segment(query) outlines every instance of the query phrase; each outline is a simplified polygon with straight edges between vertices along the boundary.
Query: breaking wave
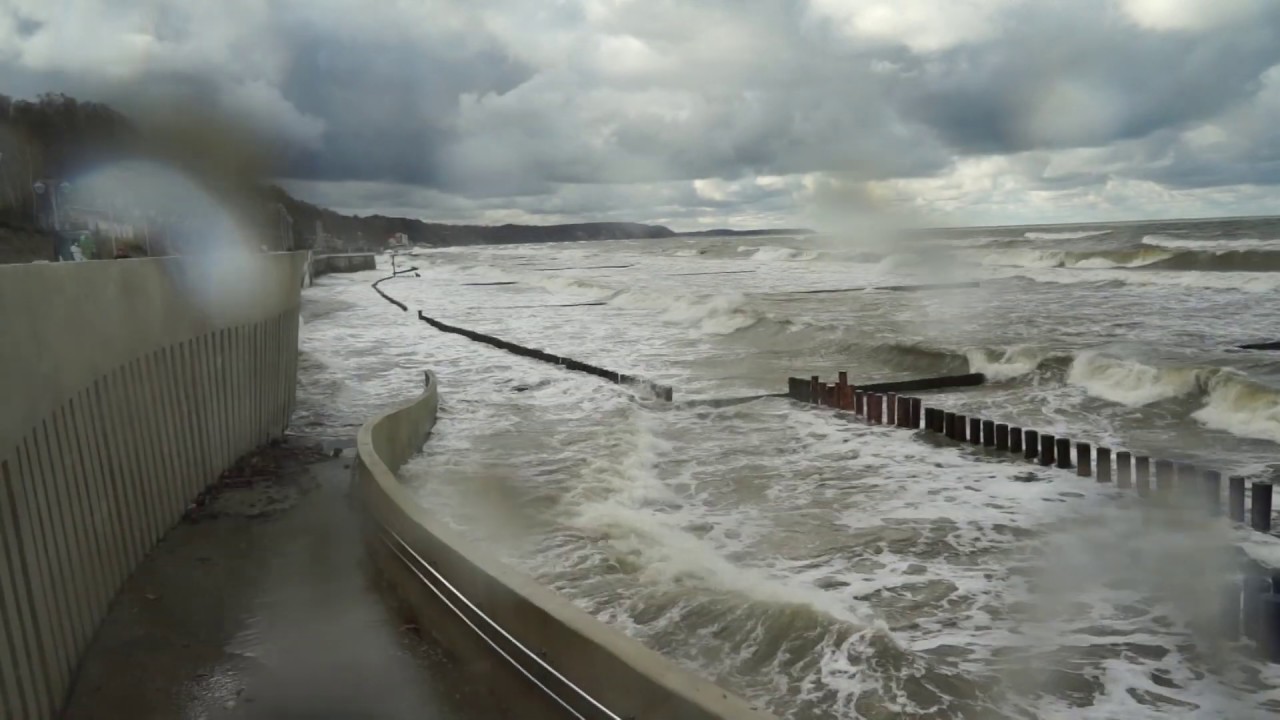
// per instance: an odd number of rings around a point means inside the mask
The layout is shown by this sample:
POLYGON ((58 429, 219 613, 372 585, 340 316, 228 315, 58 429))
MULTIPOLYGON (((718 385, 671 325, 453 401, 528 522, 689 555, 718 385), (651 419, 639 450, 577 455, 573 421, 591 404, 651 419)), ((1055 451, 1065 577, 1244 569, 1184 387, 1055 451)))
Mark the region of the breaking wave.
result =
POLYGON ((1151 265, 1173 258, 1176 254, 1172 251, 1155 248, 1141 248, 1136 250, 1082 251, 1076 252, 1052 250, 1011 249, 989 254, 982 260, 984 265, 1038 268, 1068 268, 1093 269, 1133 268, 1151 265))
POLYGON ((1165 248, 1213 251, 1214 250, 1236 251, 1247 250, 1273 250, 1280 251, 1280 239, 1241 238, 1237 239, 1198 239, 1173 237, 1162 235, 1148 235, 1143 237, 1142 242, 1145 245, 1165 248))
POLYGON ((1068 372, 1068 382, 1080 387, 1092 396, 1134 407, 1185 397, 1198 398, 1202 406, 1190 416, 1207 427, 1243 437, 1280 442, 1280 390, 1257 381, 1234 369, 1202 366, 1154 366, 1130 359, 1111 357, 1090 350, 1077 354, 1068 372))
POLYGON ((1110 230, 1094 230, 1092 231, 1067 231, 1053 232, 1031 231, 1025 233, 1024 237, 1028 239, 1053 240, 1062 239, 1077 239, 1105 235, 1110 233, 1110 230))
POLYGON ((637 290, 627 290, 615 294, 607 300, 608 304, 622 308, 654 310, 660 313, 663 320, 696 328, 703 334, 727 335, 752 326, 761 320, 761 316, 746 308, 746 297, 740 294, 697 295, 659 294, 637 290))
POLYGON ((750 259, 761 261, 804 261, 811 260, 817 257, 817 252, 778 246, 766 246, 760 247, 744 246, 738 249, 744 251, 755 250, 750 259))

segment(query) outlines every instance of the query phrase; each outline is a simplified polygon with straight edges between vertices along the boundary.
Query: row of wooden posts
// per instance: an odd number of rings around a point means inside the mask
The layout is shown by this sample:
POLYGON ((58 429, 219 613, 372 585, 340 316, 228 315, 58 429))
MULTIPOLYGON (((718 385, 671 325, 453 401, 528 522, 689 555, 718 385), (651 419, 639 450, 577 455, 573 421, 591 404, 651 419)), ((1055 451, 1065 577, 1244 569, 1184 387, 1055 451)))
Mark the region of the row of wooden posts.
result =
MULTIPOLYGON (((788 397, 798 401, 850 412, 872 424, 930 431, 954 441, 1017 455, 1046 467, 1076 470, 1079 477, 1094 477, 1098 483, 1114 483, 1117 489, 1132 489, 1142 497, 1199 501, 1210 515, 1222 515, 1222 473, 1187 464, 1149 458, 1052 435, 923 405, 921 398, 890 393, 868 392, 849 384, 847 373, 840 372, 836 383, 822 382, 818 375, 807 379, 789 377, 788 397), (1076 462, 1072 463, 1073 446, 1076 462)), ((1243 578, 1225 591, 1224 631, 1233 641, 1242 635, 1254 641, 1269 659, 1280 663, 1280 570, 1268 569, 1254 562, 1246 563, 1243 578)), ((1225 515, 1236 523, 1246 522, 1246 490, 1251 497, 1248 520, 1251 528, 1264 533, 1271 532, 1273 484, 1259 480, 1249 484, 1244 476, 1228 477, 1225 515)), ((912 385, 926 388, 927 380, 912 385)))
MULTIPOLYGON (((871 423, 932 431, 956 441, 1020 455, 1041 465, 1075 470, 1080 477, 1094 477, 1100 483, 1114 482, 1118 489, 1135 489, 1138 495, 1145 497, 1152 494, 1152 471, 1154 467, 1154 494, 1192 496, 1197 492, 1213 513, 1222 513, 1222 474, 1214 470, 1202 470, 1192 465, 1134 455, 1127 451, 1116 451, 1028 429, 931 407, 924 407, 920 398, 886 393, 865 392, 849 384, 847 372, 840 372, 837 383, 824 383, 818 375, 808 379, 790 378, 788 395, 794 400, 851 412, 871 423), (1071 461, 1074 446, 1076 462, 1071 461)), ((1246 489, 1251 497, 1249 524, 1254 529, 1263 533, 1271 531, 1273 484, 1265 481, 1255 481, 1248 485, 1245 476, 1228 477, 1227 514, 1232 521, 1244 523, 1246 489)))

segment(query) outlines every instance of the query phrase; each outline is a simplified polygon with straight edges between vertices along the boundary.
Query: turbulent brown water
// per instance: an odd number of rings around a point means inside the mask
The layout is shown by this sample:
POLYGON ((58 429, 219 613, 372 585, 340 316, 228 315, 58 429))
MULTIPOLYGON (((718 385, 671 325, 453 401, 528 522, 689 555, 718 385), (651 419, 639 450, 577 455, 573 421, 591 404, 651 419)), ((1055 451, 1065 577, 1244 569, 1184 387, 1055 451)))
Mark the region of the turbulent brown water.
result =
MULTIPOLYGON (((317 433, 345 432, 377 408, 414 392, 424 367, 436 369, 442 386, 442 419, 425 453, 404 471, 425 504, 599 618, 786 718, 1254 718, 1280 713, 1280 672, 1217 640, 1222 586, 1235 580, 1235 545, 1248 538, 1254 555, 1276 554, 1275 544, 1191 514, 1157 511, 1096 483, 895 429, 867 427, 774 398, 723 408, 658 403, 611 385, 431 330, 368 290, 381 272, 324 278, 305 294, 303 419, 317 433)), ((398 278, 382 286, 401 301, 447 322, 672 385, 679 400, 784 391, 786 376, 850 372, 855 382, 979 370, 992 380, 986 387, 929 398, 930 403, 1083 440, 1236 473, 1270 475, 1280 439, 1280 354, 1234 350, 1237 344, 1280 338, 1280 221, 1244 221, 972 230, 886 242, 856 237, 654 240, 419 251, 420 278, 398 278), (980 286, 930 292, 807 291, 976 280, 980 286)))

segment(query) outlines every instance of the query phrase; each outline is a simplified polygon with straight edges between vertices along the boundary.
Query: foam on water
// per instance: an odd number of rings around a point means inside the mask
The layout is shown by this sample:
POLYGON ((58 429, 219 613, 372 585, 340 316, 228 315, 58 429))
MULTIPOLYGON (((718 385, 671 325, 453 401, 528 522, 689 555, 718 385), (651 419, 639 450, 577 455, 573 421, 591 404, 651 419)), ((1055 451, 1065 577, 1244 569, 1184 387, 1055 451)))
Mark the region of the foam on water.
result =
MULTIPOLYGON (((440 421, 427 448, 403 473, 428 507, 592 614, 790 720, 829 718, 1057 718, 1265 717, 1261 702, 1280 702, 1280 670, 1231 659, 1196 629, 1226 564, 1214 553, 1240 538, 1229 527, 1159 514, 1097 483, 889 429, 847 423, 838 416, 771 399, 720 409, 652 404, 625 389, 431 330, 378 298, 366 284, 383 273, 328 277, 306 292, 302 417, 342 430, 419 388, 423 367, 436 369, 443 389, 440 421)), ((966 365, 999 381, 989 387, 929 400, 974 413, 1041 413, 1045 429, 1068 428, 1084 407, 1089 425, 1122 429, 1130 416, 1175 431, 1186 416, 1227 433, 1280 439, 1268 388, 1201 361, 1175 363, 1086 349, 1109 337, 1201 337, 1210 332, 1262 337, 1272 324, 1265 297, 1237 287, 1116 281, 1115 275, 1197 275, 1125 270, 1021 269, 1086 279, 1035 285, 1018 280, 972 291, 785 296, 788 290, 864 285, 879 278, 874 265, 758 261, 760 248, 696 257, 675 253, 724 243, 655 242, 433 250, 421 277, 390 280, 382 289, 442 320, 674 384, 678 398, 778 389, 784 376, 846 368, 861 374, 966 365), (606 299, 605 307, 510 311, 496 307, 587 299, 606 299), (752 275, 663 278, 686 270, 756 269, 752 275), (537 268, 633 263, 632 269, 538 273, 537 268), (461 287, 461 282, 509 279, 511 287, 461 287), (1177 408, 1182 417, 1154 414, 1154 408, 1177 408), (1238 325, 1223 331, 1224 313, 1238 325)), ((894 268, 904 285, 916 279, 908 261, 894 268)))
POLYGON ((1106 235, 1110 233, 1110 230, 1092 230, 1088 231, 1060 231, 1056 232, 1042 231, 1030 231, 1025 233, 1024 237, 1028 239, 1039 240, 1053 240, 1078 239, 1106 235))
POLYGON ((744 246, 739 248, 740 251, 754 251, 750 259, 763 262, 782 261, 804 261, 811 260, 817 257, 817 252, 788 247, 772 246, 755 247, 751 246, 744 246))
POLYGON ((1280 250, 1280 239, 1241 238, 1237 239, 1215 239, 1187 237, 1174 237, 1158 235, 1147 235, 1142 238, 1142 244, 1165 248, 1216 251, 1275 250, 1280 250))

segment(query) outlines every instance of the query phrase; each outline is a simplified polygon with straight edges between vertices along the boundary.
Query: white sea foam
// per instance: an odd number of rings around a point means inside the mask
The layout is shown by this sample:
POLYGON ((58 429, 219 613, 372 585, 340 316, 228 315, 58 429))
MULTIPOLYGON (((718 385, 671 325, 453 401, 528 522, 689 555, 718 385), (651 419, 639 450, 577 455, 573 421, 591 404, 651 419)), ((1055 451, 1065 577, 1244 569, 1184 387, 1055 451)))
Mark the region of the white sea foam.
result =
POLYGON ((1204 371, 1199 368, 1168 368, 1154 367, 1132 360, 1111 357, 1092 351, 1084 351, 1075 356, 1068 373, 1068 382, 1079 386, 1096 397, 1136 407, 1171 398, 1184 396, 1199 390, 1204 379, 1204 371))
POLYGON ((970 372, 981 373, 991 380, 996 381, 1006 380, 1025 375, 1035 370, 1044 358, 1043 352, 1027 347, 1019 347, 996 351, 975 348, 966 350, 965 355, 968 361, 970 372))
POLYGON ((1262 239, 1254 238, 1224 239, 1181 237, 1174 237, 1159 235, 1146 235, 1142 241, 1144 245, 1176 249, 1186 249, 1219 252, 1265 250, 1275 250, 1280 251, 1280 239, 1262 239))
POLYGON ((1078 239, 1099 236, 1109 234, 1111 230, 1096 230, 1092 231, 1060 231, 1056 232, 1044 231, 1030 231, 1025 233, 1024 237, 1028 239, 1053 240, 1062 239, 1078 239))
POLYGON ((750 247, 745 246, 739 250, 755 250, 750 259, 763 262, 782 261, 804 261, 811 260, 817 257, 817 253, 813 251, 778 246, 750 247))
MULTIPOLYGON (((389 307, 360 280, 332 275, 331 284, 307 290, 305 303, 324 302, 309 319, 302 343, 310 356, 331 363, 302 378, 307 417, 351 423, 417 390, 426 365, 440 372, 443 406, 428 455, 411 463, 402 476, 437 512, 479 538, 496 537, 495 550, 596 616, 785 717, 858 718, 869 702, 903 716, 941 716, 1003 657, 1020 648, 1079 651, 1078 670, 1101 682, 1103 691, 1081 706, 1049 695, 1023 698, 1027 716, 1089 719, 1168 717, 1184 711, 1138 703, 1130 688, 1200 704, 1183 715, 1248 718, 1262 694, 1234 695, 1177 648, 1194 643, 1181 618, 1132 613, 1145 594, 1115 589, 1129 567, 1178 568, 1176 536, 1144 544, 1152 529, 1146 510, 1072 475, 920 441, 909 432, 848 423, 837 416, 773 399, 720 410, 635 403, 627 390, 426 328, 389 307), (1040 544, 1049 547, 1070 612, 1030 624, 1002 615, 1011 604, 1044 602, 1009 571, 1040 544), (1119 651, 1129 644, 1157 648, 1159 660, 1119 651), (964 652, 939 663, 931 653, 948 646, 964 652), (1180 688, 1164 688, 1151 678, 1175 677, 1180 688), (953 672, 929 688, 910 685, 953 672)), ((527 271, 525 254, 540 260, 533 267, 607 264, 598 256, 551 246, 508 254, 465 248, 413 278, 382 286, 407 303, 455 324, 675 384, 679 398, 741 394, 753 382, 773 389, 785 373, 849 366, 826 345, 762 352, 716 332, 757 321, 751 291, 866 285, 855 265, 759 263, 753 275, 685 278, 666 290, 650 279, 689 268, 666 247, 630 270, 567 276, 527 271), (498 293, 544 303, 547 294, 611 298, 607 307, 520 312, 491 310, 498 293), (488 280, 501 271, 522 282, 501 288, 459 288, 459 263, 487 267, 465 277, 488 280)), ((801 305, 808 321, 853 327, 859 340, 900 331, 903 315, 922 309, 911 294, 817 296, 769 306, 771 314, 801 305)), ((1113 317, 1124 318, 1134 297, 1187 298, 1209 303, 1230 294, 1155 283, 1150 289, 1039 287, 1019 304, 1097 297, 1097 305, 1063 311, 1095 314, 1114 301, 1113 317)), ((1100 393, 1134 406, 1179 394, 1160 373, 1086 360, 1072 370, 1100 393)), ((1261 404, 1212 375, 1183 394, 1204 392, 1204 423, 1261 438, 1271 420, 1261 404), (1217 403, 1227 418, 1209 417, 1217 403)), ((1026 375, 1042 361, 1035 343, 973 338, 932 344, 962 348, 966 341, 1011 349, 966 352, 971 366, 996 378, 1026 375)), ((1081 390, 1037 378, 1034 389, 999 385, 930 401, 963 407, 990 392, 1017 392, 1038 410, 1081 390)), ((1030 268, 1021 273, 1115 280, 1127 275, 1195 276, 1187 273, 1030 268)), ((1273 666, 1248 666, 1274 687, 1280 676, 1273 666)), ((1158 320, 1178 330, 1176 308, 1158 320)), ((1245 334, 1263 336, 1263 314, 1245 334)), ((1022 317, 1007 317, 1009 327, 1031 329, 1022 317)))

